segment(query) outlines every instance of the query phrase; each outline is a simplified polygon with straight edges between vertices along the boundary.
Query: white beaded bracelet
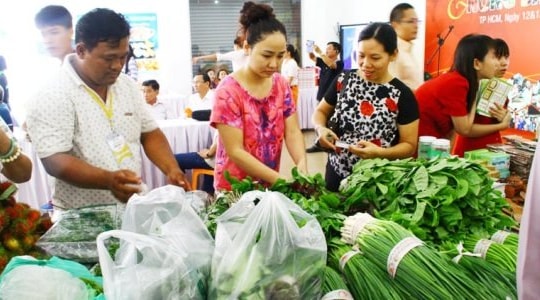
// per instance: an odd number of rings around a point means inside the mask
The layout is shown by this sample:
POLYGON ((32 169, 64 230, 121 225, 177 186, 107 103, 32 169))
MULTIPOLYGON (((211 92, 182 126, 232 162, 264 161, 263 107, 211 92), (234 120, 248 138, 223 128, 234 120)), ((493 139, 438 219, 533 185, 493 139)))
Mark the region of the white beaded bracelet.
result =
POLYGON ((0 162, 3 164, 10 163, 18 159, 22 152, 20 147, 17 147, 17 151, 11 156, 6 158, 0 159, 0 162))

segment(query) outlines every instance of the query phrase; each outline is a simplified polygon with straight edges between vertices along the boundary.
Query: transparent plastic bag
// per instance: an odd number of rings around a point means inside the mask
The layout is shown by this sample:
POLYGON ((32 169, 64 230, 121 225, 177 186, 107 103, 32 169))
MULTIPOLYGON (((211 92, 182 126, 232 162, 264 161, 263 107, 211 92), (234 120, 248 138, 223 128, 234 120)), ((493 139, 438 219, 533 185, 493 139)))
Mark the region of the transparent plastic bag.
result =
POLYGON ((142 234, 160 237, 175 245, 181 251, 187 254, 193 259, 197 261, 196 265, 205 265, 209 266, 214 247, 214 241, 202 220, 194 209, 192 204, 196 201, 198 204, 200 201, 199 196, 190 192, 186 192, 181 188, 176 186, 168 185, 153 190, 143 196, 135 195, 131 197, 127 205, 122 224, 122 230, 130 231, 142 234))
POLYGON ((137 300, 158 299, 162 300, 189 299, 206 299, 206 278, 196 270, 191 268, 185 256, 179 254, 177 249, 166 241, 160 238, 121 230, 112 230, 99 235, 97 240, 101 271, 102 271, 105 298, 117 300, 137 300), (125 250, 118 252, 114 261, 105 245, 105 241, 110 238, 116 238, 120 240, 120 248, 125 250))
POLYGON ((49 260, 38 260, 29 256, 18 256, 13 258, 7 266, 0 279, 0 299, 5 300, 17 300, 22 299, 43 300, 56 299, 54 300, 93 299, 102 299, 101 288, 101 278, 95 277, 82 265, 72 261, 64 260, 54 257, 49 260))
POLYGON ((204 224, 193 208, 190 200, 191 194, 187 193, 181 188, 169 185, 155 189, 143 196, 135 195, 130 198, 126 207, 121 231, 111 231, 98 236, 98 247, 106 297, 112 299, 206 299, 207 285, 214 242, 204 224), (120 245, 113 259, 106 249, 105 241, 111 237, 119 239, 120 245))
POLYGON ((124 205, 101 205, 68 210, 61 212, 58 219, 48 231, 37 241, 36 245, 50 255, 73 260, 83 263, 95 263, 99 260, 96 248, 96 238, 99 233, 110 230, 119 228, 121 222, 124 209, 124 205))
POLYGON ((326 241, 320 225, 314 217, 308 214, 281 193, 253 191, 244 194, 238 202, 217 219, 216 246, 212 263, 212 279, 209 299, 319 299, 321 286, 323 270, 326 263, 326 241))

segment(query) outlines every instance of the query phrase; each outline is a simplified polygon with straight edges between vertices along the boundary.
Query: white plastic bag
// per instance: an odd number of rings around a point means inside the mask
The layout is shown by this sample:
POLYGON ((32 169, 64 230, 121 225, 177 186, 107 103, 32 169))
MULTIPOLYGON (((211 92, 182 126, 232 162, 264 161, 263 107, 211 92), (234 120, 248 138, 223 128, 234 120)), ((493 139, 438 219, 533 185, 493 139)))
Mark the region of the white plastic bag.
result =
POLYGON ((98 236, 98 250, 104 282, 104 290, 107 299, 206 299, 207 286, 206 282, 210 272, 211 259, 214 248, 214 241, 200 218, 191 206, 191 194, 178 187, 169 185, 151 191, 143 196, 135 195, 128 200, 122 224, 122 231, 115 231, 98 236), (103 242, 110 237, 120 238, 120 245, 113 261, 103 242))
POLYGON ((69 300, 78 299, 83 300, 102 299, 101 288, 101 278, 93 276, 84 266, 73 261, 65 260, 56 257, 46 260, 39 260, 29 256, 17 256, 12 258, 0 277, 0 300, 21 300, 25 299, 40 300, 69 300))
POLYGON ((121 229, 142 234, 160 237, 173 244, 181 251, 189 255, 189 259, 196 260, 191 264, 210 266, 211 258, 214 247, 214 241, 202 220, 192 207, 193 198, 199 196, 190 192, 186 192, 181 188, 176 186, 169 185, 152 190, 144 196, 135 195, 130 198, 125 211, 121 229))
POLYGON ((206 278, 196 270, 192 269, 186 257, 181 255, 175 247, 162 239, 154 237, 121 230, 112 230, 100 234, 97 239, 98 251, 103 280, 104 292, 106 299, 117 300, 134 300, 161 299, 165 300, 182 299, 203 299, 206 294, 206 278), (121 247, 125 250, 113 260, 105 246, 105 241, 112 237, 120 239, 121 247))
POLYGON ((323 269, 326 263, 326 241, 320 225, 314 217, 308 214, 281 193, 252 191, 244 194, 239 201, 217 219, 216 246, 212 263, 212 277, 209 299, 316 299, 320 297, 320 287, 322 280, 323 269))

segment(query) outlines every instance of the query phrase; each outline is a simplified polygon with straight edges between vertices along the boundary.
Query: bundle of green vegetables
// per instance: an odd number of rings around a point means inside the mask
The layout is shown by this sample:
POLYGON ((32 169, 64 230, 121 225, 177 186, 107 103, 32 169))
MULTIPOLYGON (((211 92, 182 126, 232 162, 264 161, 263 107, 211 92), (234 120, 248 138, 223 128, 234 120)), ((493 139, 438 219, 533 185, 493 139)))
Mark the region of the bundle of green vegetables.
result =
POLYGON ((465 251, 462 242, 451 251, 443 252, 451 258, 453 262, 458 264, 469 273, 471 277, 481 285, 490 287, 491 292, 496 295, 496 299, 517 299, 517 290, 515 273, 511 272, 496 265, 488 262, 480 257, 480 254, 477 254, 465 251))
POLYGON ((327 265, 324 270, 324 280, 321 289, 323 297, 320 299, 323 300, 337 299, 346 300, 352 300, 354 299, 348 290, 348 288, 343 278, 337 271, 327 265))
POLYGON ((377 218, 394 221, 408 229, 421 239, 436 246, 447 240, 455 244, 472 234, 488 237, 497 230, 513 227, 516 221, 503 213, 503 209, 509 206, 500 192, 492 188, 493 182, 486 169, 477 163, 459 158, 439 158, 427 161, 408 159, 399 160, 375 159, 360 160, 354 167, 352 174, 341 183, 340 192, 347 198, 345 211, 369 209, 377 218))
POLYGON ((469 238, 465 240, 464 245, 465 249, 472 250, 472 252, 480 255, 480 257, 491 263, 509 271, 515 275, 517 263, 517 248, 508 245, 502 244, 497 243, 491 240, 484 239, 469 238))
POLYGON ((439 253, 435 251, 405 229, 394 222, 376 219, 366 214, 357 214, 346 219, 341 238, 346 242, 355 242, 365 258, 372 262, 380 270, 386 270, 400 296, 405 299, 494 299, 494 295, 486 286, 482 286, 471 278, 457 265, 453 264, 439 253))
POLYGON ((384 270, 377 267, 374 263, 369 260, 358 250, 353 250, 351 246, 335 239, 329 244, 329 262, 334 268, 339 269, 346 279, 349 289, 356 300, 369 299, 401 299, 400 295, 396 289, 393 282, 384 270))
POLYGON ((495 242, 499 244, 503 244, 513 248, 518 249, 519 235, 513 232, 511 232, 503 230, 499 230, 492 235, 490 239, 495 242))

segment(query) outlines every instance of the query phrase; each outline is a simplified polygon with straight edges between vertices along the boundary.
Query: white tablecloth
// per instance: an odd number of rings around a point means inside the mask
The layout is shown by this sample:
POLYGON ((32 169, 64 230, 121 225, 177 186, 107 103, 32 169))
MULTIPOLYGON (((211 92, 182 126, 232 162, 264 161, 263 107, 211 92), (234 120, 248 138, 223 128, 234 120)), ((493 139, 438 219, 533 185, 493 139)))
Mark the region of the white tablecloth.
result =
POLYGON ((313 128, 312 121, 311 122, 312 115, 318 103, 316 98, 318 87, 314 87, 312 88, 303 88, 299 90, 298 109, 297 107, 298 116, 300 123, 300 129, 309 129, 313 128))
MULTIPOLYGON (((192 152, 211 146, 213 133, 215 129, 211 128, 208 122, 203 122, 190 119, 176 119, 172 120, 162 120, 157 122, 164 133, 174 153, 192 152)), ((40 160, 34 151, 31 142, 25 138, 25 133, 16 128, 15 135, 23 151, 32 161, 33 165, 32 176, 29 182, 17 184, 18 188, 17 201, 27 203, 34 208, 38 208, 43 204, 52 199, 52 192, 48 184, 47 174, 40 160)), ((166 184, 166 178, 155 165, 154 166, 146 156, 141 147, 142 157, 142 179, 147 185, 151 189, 161 186, 166 184)))
MULTIPOLYGON (((167 138, 174 154, 178 153, 195 152, 207 147, 211 146, 214 129, 210 126, 208 122, 197 121, 192 119, 177 119, 175 120, 162 120, 158 121, 159 126, 167 138)), ((143 159, 142 170, 142 179, 150 189, 162 186, 166 184, 166 178, 156 166, 152 164, 143 152, 142 155, 143 159)))
POLYGON ((179 118, 183 116, 184 116, 184 110, 187 102, 188 96, 181 94, 175 94, 169 93, 171 94, 158 95, 159 99, 168 105, 172 111, 172 113, 175 118, 179 118))
POLYGON ((31 160, 33 165, 32 168, 32 175, 29 182, 17 184, 18 190, 16 197, 17 201, 29 204, 32 207, 38 209, 42 205, 52 199, 51 196, 52 192, 48 182, 48 176, 40 160, 34 151, 31 142, 26 137, 26 133, 18 128, 14 128, 14 134, 22 150, 31 160))

